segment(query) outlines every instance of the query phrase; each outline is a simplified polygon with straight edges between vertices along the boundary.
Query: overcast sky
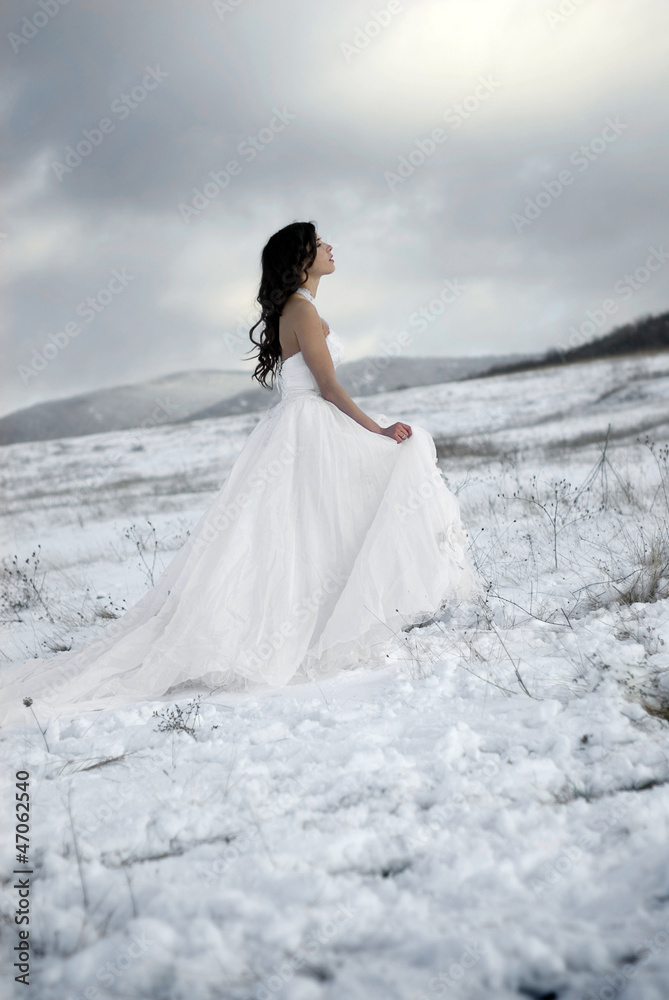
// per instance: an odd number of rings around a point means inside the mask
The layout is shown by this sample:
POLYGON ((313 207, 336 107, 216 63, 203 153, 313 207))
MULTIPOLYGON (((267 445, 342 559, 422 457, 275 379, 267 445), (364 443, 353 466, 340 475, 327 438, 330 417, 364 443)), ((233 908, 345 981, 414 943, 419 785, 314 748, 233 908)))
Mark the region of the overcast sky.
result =
POLYGON ((250 369, 246 329, 253 314, 261 248, 273 231, 296 219, 312 219, 335 250, 336 272, 321 281, 317 301, 321 312, 345 341, 350 359, 395 350, 401 332, 405 354, 452 355, 531 351, 590 338, 641 314, 669 309, 667 201, 668 6, 655 0, 430 0, 299 2, 295 0, 106 0, 5 0, 1 17, 3 147, 0 210, 2 268, 2 413, 44 400, 189 369, 250 369))

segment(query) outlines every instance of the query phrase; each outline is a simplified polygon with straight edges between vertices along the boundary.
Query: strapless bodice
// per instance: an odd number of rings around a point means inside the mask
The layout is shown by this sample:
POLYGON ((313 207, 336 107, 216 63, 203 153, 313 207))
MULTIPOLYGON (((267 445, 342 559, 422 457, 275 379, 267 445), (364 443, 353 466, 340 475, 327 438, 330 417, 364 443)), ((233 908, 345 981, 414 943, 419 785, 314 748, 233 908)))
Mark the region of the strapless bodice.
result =
MULTIPOLYGON (((315 378, 307 364, 302 353, 298 352, 282 362, 277 375, 277 385, 281 399, 293 398, 306 393, 321 394, 315 378)), ((334 331, 330 330, 329 335, 325 338, 335 367, 345 358, 345 350, 343 344, 338 336, 334 331)))
MULTIPOLYGON (((306 393, 320 394, 317 382, 306 362, 302 353, 299 352, 290 356, 282 362, 277 373, 277 386, 279 390, 281 400, 297 397, 306 393)), ((331 330, 325 339, 335 367, 345 358, 345 349, 343 343, 335 332, 331 330)))

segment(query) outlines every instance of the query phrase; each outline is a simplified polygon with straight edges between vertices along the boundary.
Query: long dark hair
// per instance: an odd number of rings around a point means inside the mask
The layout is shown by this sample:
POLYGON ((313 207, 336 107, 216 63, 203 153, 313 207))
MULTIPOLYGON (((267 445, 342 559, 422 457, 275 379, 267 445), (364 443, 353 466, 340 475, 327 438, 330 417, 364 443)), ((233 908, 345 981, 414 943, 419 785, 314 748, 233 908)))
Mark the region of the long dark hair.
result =
POLYGON ((261 317, 249 330, 250 341, 259 349, 256 355, 258 362, 252 377, 265 387, 272 389, 281 354, 279 338, 279 320, 286 301, 307 279, 306 271, 314 262, 317 252, 317 228, 313 221, 291 223, 272 235, 263 249, 261 257, 261 278, 259 290, 256 300, 261 308, 261 317), (253 331, 261 325, 259 340, 254 339, 253 331), (272 383, 268 384, 267 377, 272 374, 272 383))

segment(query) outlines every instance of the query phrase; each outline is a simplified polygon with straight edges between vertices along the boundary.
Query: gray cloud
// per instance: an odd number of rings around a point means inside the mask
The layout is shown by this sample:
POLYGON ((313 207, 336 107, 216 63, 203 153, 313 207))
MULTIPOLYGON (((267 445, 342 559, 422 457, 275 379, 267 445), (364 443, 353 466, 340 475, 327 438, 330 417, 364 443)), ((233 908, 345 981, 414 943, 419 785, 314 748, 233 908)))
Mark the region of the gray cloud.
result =
MULTIPOLYGON (((344 338, 351 358, 373 353, 407 327, 410 315, 437 295, 447 278, 459 277, 465 292, 422 332, 415 330, 409 353, 426 355, 526 351, 566 341, 570 328, 611 294, 616 282, 643 265, 650 246, 661 246, 666 227, 667 142, 665 120, 667 12, 653 0, 558 2, 431 0, 376 5, 344 0, 333 8, 256 0, 223 5, 145 1, 111 6, 99 0, 71 0, 51 14, 60 0, 25 5, 15 0, 4 6, 0 30, 4 53, 1 97, 5 127, 0 254, 4 257, 3 412, 50 398, 192 368, 244 369, 245 345, 224 337, 251 317, 261 247, 271 232, 295 218, 313 218, 336 249, 337 273, 318 289, 322 311, 344 338), (81 321, 78 305, 108 288, 114 269, 134 276, 34 375, 18 374, 69 323, 81 321), (185 222, 181 212, 234 159, 240 167, 228 184, 185 222), (538 197, 548 205, 519 232, 511 219, 538 197), (69 172, 53 166, 90 139, 91 148, 69 172), (608 119, 627 125, 610 141, 600 139, 608 119), (548 195, 567 168, 574 178, 556 198, 548 195), (592 158, 582 170, 570 158, 585 144, 592 158), (443 143, 429 138, 440 127, 443 143)), ((629 297, 616 296, 617 310, 603 331, 634 316, 667 308, 665 270, 658 270, 629 297)))

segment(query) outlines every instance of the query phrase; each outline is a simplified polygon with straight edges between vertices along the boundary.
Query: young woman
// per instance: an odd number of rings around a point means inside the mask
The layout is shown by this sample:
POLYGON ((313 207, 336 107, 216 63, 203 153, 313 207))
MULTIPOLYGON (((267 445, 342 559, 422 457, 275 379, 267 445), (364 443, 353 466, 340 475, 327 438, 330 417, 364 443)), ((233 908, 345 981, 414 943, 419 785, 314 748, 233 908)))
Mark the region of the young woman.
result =
POLYGON ((20 702, 29 695, 43 714, 99 709, 196 690, 258 689, 325 677, 355 666, 383 665, 394 643, 401 643, 401 630, 434 616, 449 600, 477 596, 483 589, 465 555, 466 539, 457 502, 438 472, 434 442, 424 428, 365 414, 338 382, 335 369, 344 358, 344 344, 318 313, 316 301, 320 280, 335 270, 332 247, 321 239, 311 222, 295 222, 274 234, 263 249, 259 302, 262 316, 249 333, 259 359, 253 376, 264 385, 275 378, 281 398, 263 413, 213 502, 154 586, 131 608, 82 649, 18 665, 0 693, 5 719, 27 713, 20 702))

